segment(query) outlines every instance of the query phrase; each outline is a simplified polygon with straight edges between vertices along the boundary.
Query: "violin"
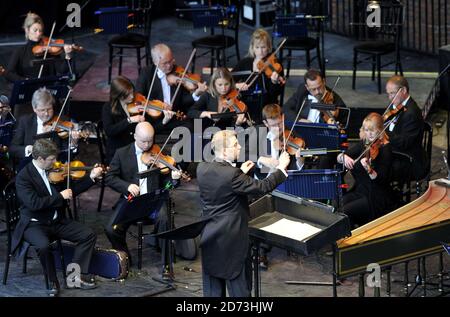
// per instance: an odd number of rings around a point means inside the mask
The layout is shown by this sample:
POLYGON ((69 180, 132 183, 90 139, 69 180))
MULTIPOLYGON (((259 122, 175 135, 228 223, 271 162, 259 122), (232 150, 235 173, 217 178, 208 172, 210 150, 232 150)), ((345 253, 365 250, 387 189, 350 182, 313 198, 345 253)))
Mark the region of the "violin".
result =
MULTIPOLYGON (((75 131, 75 125, 73 122, 61 120, 61 119, 56 122, 58 116, 54 116, 54 117, 45 123, 44 126, 50 126, 55 127, 54 131, 57 132, 58 136, 63 139, 64 139, 68 138, 70 130, 71 131, 75 131)), ((81 130, 77 130, 80 134, 80 138, 88 139, 89 135, 89 131, 81 130)))
POLYGON ((406 107, 402 104, 398 104, 395 109, 393 107, 392 109, 387 111, 383 116, 383 121, 385 122, 393 116, 397 115, 400 111, 406 111, 406 107))
MULTIPOLYGON (((327 123, 331 122, 333 124, 337 123, 336 122, 336 116, 338 116, 338 109, 337 109, 333 111, 327 110, 320 110, 322 114, 323 118, 323 120, 327 123)), ((321 99, 321 101, 325 104, 333 104, 334 102, 334 97, 333 93, 326 90, 324 94, 321 99)))
MULTIPOLYGON (((64 50, 65 41, 61 39, 53 39, 50 43, 49 47, 48 48, 48 54, 55 56, 60 55, 64 50)), ((44 55, 47 48, 48 42, 49 44, 49 37, 45 37, 41 39, 39 43, 32 48, 32 51, 33 55, 38 56, 42 56, 44 55)), ((83 47, 73 44, 72 45, 72 49, 76 51, 82 51, 83 47)))
POLYGON ((153 144, 152 147, 141 155, 141 162, 148 166, 155 165, 161 169, 161 174, 168 174, 171 170, 176 171, 181 173, 182 180, 191 181, 191 177, 186 173, 175 167, 176 163, 175 159, 169 155, 165 155, 161 153, 161 149, 158 144, 153 144))
MULTIPOLYGON (((53 168, 49 172, 48 178, 51 183, 56 184, 63 182, 67 178, 69 170, 67 163, 63 163, 59 161, 54 163, 53 168)), ((72 180, 79 180, 85 177, 87 171, 91 170, 98 166, 85 166, 83 162, 79 161, 71 161, 70 164, 70 176, 72 180)), ((107 170, 102 166, 104 173, 107 170)))
POLYGON ((223 109, 227 109, 231 112, 247 112, 247 107, 245 103, 238 99, 239 92, 237 89, 233 89, 225 95, 220 97, 219 104, 219 109, 222 109, 222 111, 218 111, 223 113, 223 109))
POLYGON ((176 85, 181 80, 182 85, 188 90, 191 92, 195 91, 198 87, 197 83, 201 82, 201 75, 198 74, 185 72, 184 68, 180 66, 176 66, 176 67, 171 73, 167 75, 167 80, 170 86, 171 85, 176 85), (184 73, 184 78, 183 76, 184 73))
POLYGON ((303 138, 293 136, 292 133, 289 137, 290 131, 286 129, 285 131, 284 129, 284 139, 286 143, 286 151, 291 155, 295 155, 296 152, 300 149, 304 149, 305 147, 305 142, 303 138))
MULTIPOLYGON (((147 108, 146 113, 153 118, 157 118, 161 116, 164 110, 166 110, 165 105, 162 101, 158 100, 151 100, 147 102, 146 97, 139 93, 135 93, 133 102, 127 105, 127 109, 128 113, 132 116, 142 114, 144 110, 144 105, 147 104, 147 108)), ((176 119, 183 120, 187 117, 182 112, 178 111, 175 113, 176 119)))
POLYGON ((278 81, 283 85, 285 84, 285 80, 281 75, 283 69, 282 65, 276 60, 275 52, 257 62, 257 67, 259 71, 260 72, 264 72, 265 75, 270 79, 274 71, 275 72, 279 74, 278 81))

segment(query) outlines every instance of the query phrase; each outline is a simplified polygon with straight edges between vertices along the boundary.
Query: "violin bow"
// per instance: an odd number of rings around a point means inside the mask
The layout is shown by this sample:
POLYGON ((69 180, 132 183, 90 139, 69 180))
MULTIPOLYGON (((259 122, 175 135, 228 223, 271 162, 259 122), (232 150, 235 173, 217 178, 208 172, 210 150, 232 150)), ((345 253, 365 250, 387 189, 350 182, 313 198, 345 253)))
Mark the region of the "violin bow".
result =
MULTIPOLYGON (((288 135, 287 139, 288 141, 290 137, 296 124, 301 112, 302 112, 304 106, 306 102, 306 96, 303 100, 302 104, 297 114, 293 124, 290 130, 288 135)), ((286 151, 286 138, 284 136, 284 119, 283 121, 283 129, 282 134, 283 132, 284 146, 284 151, 286 151)))
POLYGON ((383 118, 389 110, 390 107, 393 106, 393 102, 397 96, 401 88, 399 89, 398 89, 392 100, 389 104, 387 108, 385 110, 382 116, 383 118))
POLYGON ((183 73, 178 84, 175 92, 171 99, 170 104, 171 109, 173 106, 173 104, 181 86, 183 79, 184 78, 188 68, 190 65, 196 52, 196 48, 194 48, 191 53, 190 57, 187 63, 183 73))
POLYGON ((386 124, 383 128, 376 136, 373 141, 369 142, 366 146, 365 150, 354 160, 355 163, 361 159, 367 152, 370 148, 379 138, 386 130, 390 123, 396 118, 393 118, 388 122, 389 124, 386 124))
POLYGON ((54 122, 51 128, 51 131, 55 131, 56 128, 62 114, 62 112, 63 112, 70 95, 72 91, 72 90, 68 85, 69 89, 69 90, 65 98, 64 102, 58 115, 56 120, 54 122))
MULTIPOLYGON (((56 21, 54 21, 52 27, 51 32, 49 38, 45 51, 43 59, 43 61, 45 61, 47 57, 48 52, 52 38, 54 30, 56 25, 56 21)), ((38 79, 42 78, 41 77, 44 65, 45 64, 41 64, 39 73, 38 75, 38 79)))
POLYGON ((159 68, 160 63, 160 59, 159 59, 154 72, 152 80, 147 96, 144 108, 143 115, 145 116, 149 102, 150 95, 154 84, 157 72, 159 68))
MULTIPOLYGON (((167 144, 174 130, 171 131, 171 132, 164 143, 153 162, 149 168, 151 170, 158 160, 163 150, 167 144)), ((172 167, 166 166, 173 170, 175 170, 181 173, 182 173, 182 169, 181 171, 180 169, 173 166, 172 167)))
MULTIPOLYGON (((330 92, 327 89, 324 95, 322 97, 320 101, 322 102, 327 94, 330 93, 328 94, 333 94, 334 91, 341 77, 339 74, 338 77, 337 77, 333 86, 333 87, 330 92)), ((336 122, 336 118, 334 118, 334 117, 331 113, 331 112, 327 110, 327 114, 336 122)))
MULTIPOLYGON (((257 75, 252 79, 250 83, 248 83, 248 86, 250 86, 255 82, 258 77, 266 68, 269 64, 268 59, 267 60, 264 64, 264 68, 263 66, 262 69, 258 71, 257 75)), ((278 45, 277 49, 272 53, 269 55, 276 55, 285 43, 287 40, 287 38, 284 38, 282 42, 278 45)), ((246 81, 243 83, 247 83, 247 82, 252 75, 254 73, 250 74, 246 81)))

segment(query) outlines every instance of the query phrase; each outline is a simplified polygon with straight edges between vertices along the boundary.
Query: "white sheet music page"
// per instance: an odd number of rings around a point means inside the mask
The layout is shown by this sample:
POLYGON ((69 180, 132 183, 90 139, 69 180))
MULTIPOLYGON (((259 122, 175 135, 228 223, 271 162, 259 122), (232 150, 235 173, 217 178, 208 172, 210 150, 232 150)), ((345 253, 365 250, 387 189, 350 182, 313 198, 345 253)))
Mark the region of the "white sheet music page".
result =
POLYGON ((294 221, 283 218, 283 219, 279 220, 272 224, 260 229, 274 234, 275 234, 293 239, 298 241, 302 241, 321 231, 321 229, 313 226, 309 224, 297 221, 294 221))

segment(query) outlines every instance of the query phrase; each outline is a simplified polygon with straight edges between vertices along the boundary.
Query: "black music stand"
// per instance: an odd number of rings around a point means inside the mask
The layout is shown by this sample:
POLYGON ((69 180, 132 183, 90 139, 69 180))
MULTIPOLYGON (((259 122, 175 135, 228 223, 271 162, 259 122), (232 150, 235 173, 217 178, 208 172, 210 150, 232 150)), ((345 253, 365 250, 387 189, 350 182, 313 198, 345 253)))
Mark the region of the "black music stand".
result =
POLYGON ((116 7, 103 7, 93 13, 96 15, 99 15, 99 25, 102 30, 103 28, 103 33, 108 34, 122 34, 127 32, 128 22, 128 16, 129 8, 126 6, 120 6, 116 7))
POLYGON ((69 90, 69 82, 71 77, 67 75, 61 76, 51 76, 43 78, 37 79, 20 80, 14 82, 10 100, 10 105, 13 106, 17 104, 21 104, 26 103, 31 101, 33 93, 38 89, 42 87, 46 87, 54 95, 55 99, 64 98, 67 94, 69 90))

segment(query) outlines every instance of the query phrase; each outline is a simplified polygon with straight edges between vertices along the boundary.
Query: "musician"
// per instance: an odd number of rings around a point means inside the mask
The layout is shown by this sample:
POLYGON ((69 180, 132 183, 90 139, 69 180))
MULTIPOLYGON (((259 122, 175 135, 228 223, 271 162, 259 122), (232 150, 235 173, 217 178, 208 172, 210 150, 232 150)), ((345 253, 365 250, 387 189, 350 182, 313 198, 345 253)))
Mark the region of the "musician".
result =
POLYGON ((67 200, 71 200, 73 196, 86 190, 94 184, 95 179, 101 175, 102 167, 95 167, 88 176, 78 183, 71 189, 59 190, 48 181, 47 172, 52 168, 58 154, 58 149, 55 143, 46 139, 39 139, 33 145, 32 152, 33 160, 16 175, 16 190, 19 203, 21 216, 13 234, 12 247, 14 253, 25 241, 37 248, 40 261, 51 283, 50 295, 56 296, 59 290, 59 286, 52 249, 50 245, 51 239, 59 238, 76 243, 74 254, 72 261, 80 266, 81 276, 77 276, 74 284, 66 287, 71 288, 91 289, 96 287, 95 282, 89 274, 89 267, 96 240, 96 234, 85 225, 64 217, 63 209, 67 200))
POLYGON ((9 147, 11 143, 13 134, 13 130, 15 122, 15 118, 11 113, 11 109, 9 103, 9 99, 4 95, 0 95, 0 148, 1 146, 0 153, 0 157, 3 157, 4 150, 3 152, 4 147, 9 147))
POLYGON ((127 105, 133 101, 135 92, 134 87, 130 80, 123 76, 118 76, 112 80, 110 88, 110 98, 109 102, 105 103, 102 109, 102 113, 103 127, 107 136, 106 153, 106 161, 110 162, 116 150, 133 142, 134 140, 133 134, 137 123, 145 121, 147 117, 138 114, 133 116, 130 115, 127 109, 127 105))
MULTIPOLYGON (((10 148, 10 152, 11 156, 22 161, 25 158, 32 159, 30 157, 35 139, 40 134, 50 132, 52 128, 52 119, 55 119, 54 107, 55 103, 55 99, 49 90, 45 88, 40 88, 33 93, 32 100, 32 105, 33 113, 25 115, 19 118, 12 140, 10 148)), ((68 141, 61 138, 56 134, 51 135, 51 139, 57 144, 58 148, 62 149, 62 153, 67 153, 68 141)), ((74 130, 71 135, 72 139, 71 149, 75 150, 80 134, 78 131, 74 130)))
MULTIPOLYGON (((39 60, 42 58, 34 56, 32 49, 42 40, 44 33, 44 24, 42 19, 37 14, 29 12, 26 17, 23 24, 23 28, 25 32, 26 44, 16 49, 12 55, 8 64, 5 75, 8 80, 12 82, 18 80, 37 78, 40 70, 40 64, 33 65, 33 60, 39 60)), ((65 62, 56 64, 52 63, 44 66, 41 76, 42 77, 66 73, 72 69, 71 61, 73 49, 72 45, 65 44, 64 47, 65 62)), ((57 56, 55 57, 59 59, 63 57, 57 56)))
MULTIPOLYGON (((160 43, 152 47, 151 52, 153 65, 142 70, 136 84, 136 91, 147 97, 156 70, 156 76, 149 100, 158 100, 163 101, 166 105, 167 110, 171 110, 175 112, 179 111, 186 114, 189 108, 207 89, 207 85, 199 81, 197 89, 191 94, 188 90, 181 86, 172 104, 171 103, 177 87, 177 82, 169 82, 169 76, 176 67, 175 59, 171 50, 167 45, 160 43)), ((183 126, 193 130, 192 123, 188 120, 181 121, 173 119, 173 112, 169 112, 164 118, 160 118, 150 121, 154 127, 157 133, 170 133, 176 127, 183 126)))
POLYGON ((360 132, 361 141, 353 146, 344 154, 339 154, 337 158, 338 163, 342 164, 351 171, 355 181, 354 188, 343 196, 343 212, 349 216, 350 220, 353 225, 362 225, 379 217, 387 213, 393 207, 389 187, 390 169, 392 162, 392 146, 386 133, 381 131, 383 130, 383 119, 381 115, 376 113, 370 113, 364 120, 360 132), (367 150, 358 161, 357 159, 365 150, 372 143, 371 150, 367 150))
POLYGON ((242 126, 247 120, 244 113, 238 114, 235 120, 231 119, 221 119, 217 122, 213 121, 211 115, 229 111, 223 100, 226 95, 235 88, 234 80, 229 71, 225 68, 216 68, 212 74, 209 87, 207 93, 203 94, 200 98, 188 111, 188 117, 195 119, 203 119, 203 129, 211 125, 215 125, 222 129, 233 126, 242 126))
MULTIPOLYGON (((151 174, 151 176, 144 179, 139 179, 137 174, 150 168, 141 161, 142 153, 150 150, 154 143, 155 130, 149 122, 140 122, 136 127, 134 135, 134 142, 117 150, 110 164, 110 168, 106 176, 106 184, 117 192, 121 193, 121 197, 116 205, 115 212, 105 229, 106 234, 114 249, 120 250, 126 252, 131 262, 131 256, 126 241, 126 233, 130 225, 141 219, 137 219, 124 223, 114 223, 122 205, 126 202, 128 195, 135 197, 147 193, 153 192, 164 187, 167 183, 180 178, 180 173, 173 171, 171 176, 163 176, 159 174, 151 174)), ((151 210, 156 206, 149 206, 149 217, 156 219, 155 228, 155 232, 166 231, 168 227, 167 207, 164 203, 160 210, 151 210)), ((166 240, 162 240, 162 258, 164 265, 164 269, 167 270, 167 245, 166 240)))
MULTIPOLYGON (((389 126, 386 131, 390 139, 393 150, 405 153, 413 157, 412 168, 407 161, 393 160, 392 174, 392 179, 402 182, 412 179, 419 179, 423 177, 426 172, 427 160, 422 144, 424 125, 424 120, 421 111, 416 103, 409 93, 409 85, 407 81, 404 77, 395 75, 386 82, 386 90, 389 100, 392 104, 392 109, 397 109, 400 105, 404 107, 397 115, 393 122, 389 126)), ((392 115, 388 120, 395 118, 392 115)))
POLYGON ((267 104, 278 103, 278 99, 283 89, 283 87, 280 81, 280 74, 276 72, 273 72, 270 78, 263 73, 259 75, 257 80, 250 86, 245 81, 249 78, 249 74, 253 72, 256 73, 260 72, 258 66, 258 62, 263 61, 272 51, 272 43, 270 35, 263 29, 256 29, 253 33, 251 38, 247 57, 241 59, 233 69, 232 72, 240 72, 247 71, 250 73, 246 75, 234 75, 234 79, 236 80, 236 88, 242 92, 242 100, 254 111, 250 111, 253 120, 260 123, 261 111, 262 107, 267 104), (250 93, 256 93, 260 90, 262 93, 260 100, 254 98, 250 93))
POLYGON ((248 194, 264 194, 273 190, 287 178, 285 170, 289 164, 289 155, 284 153, 280 156, 278 169, 263 180, 257 180, 247 175, 248 171, 255 165, 250 161, 243 163, 240 169, 233 166, 239 155, 240 147, 234 131, 225 130, 215 133, 211 142, 215 157, 214 161, 199 163, 197 170, 197 175, 203 209, 203 215, 207 216, 214 215, 213 220, 208 222, 203 230, 201 237, 203 281, 203 288, 204 296, 225 297, 225 286, 230 296, 235 297, 250 297, 251 285, 249 250, 248 223, 249 205, 247 199, 248 194))
MULTIPOLYGON (((326 86, 326 82, 319 71, 314 69, 309 69, 304 76, 304 85, 300 85, 295 92, 283 106, 285 112, 289 120, 291 121, 295 120, 296 116, 302 105, 305 98, 307 99, 299 116, 300 121, 318 123, 327 123, 331 124, 335 122, 333 118, 327 118, 327 121, 324 120, 324 114, 319 111, 319 110, 311 108, 312 104, 317 103, 327 103, 322 99, 331 99, 333 104, 339 107, 346 107, 346 106, 341 97, 333 90, 331 97, 327 97, 331 92, 330 88, 326 86)), ((345 116, 341 111, 335 120, 343 124, 345 116)))

